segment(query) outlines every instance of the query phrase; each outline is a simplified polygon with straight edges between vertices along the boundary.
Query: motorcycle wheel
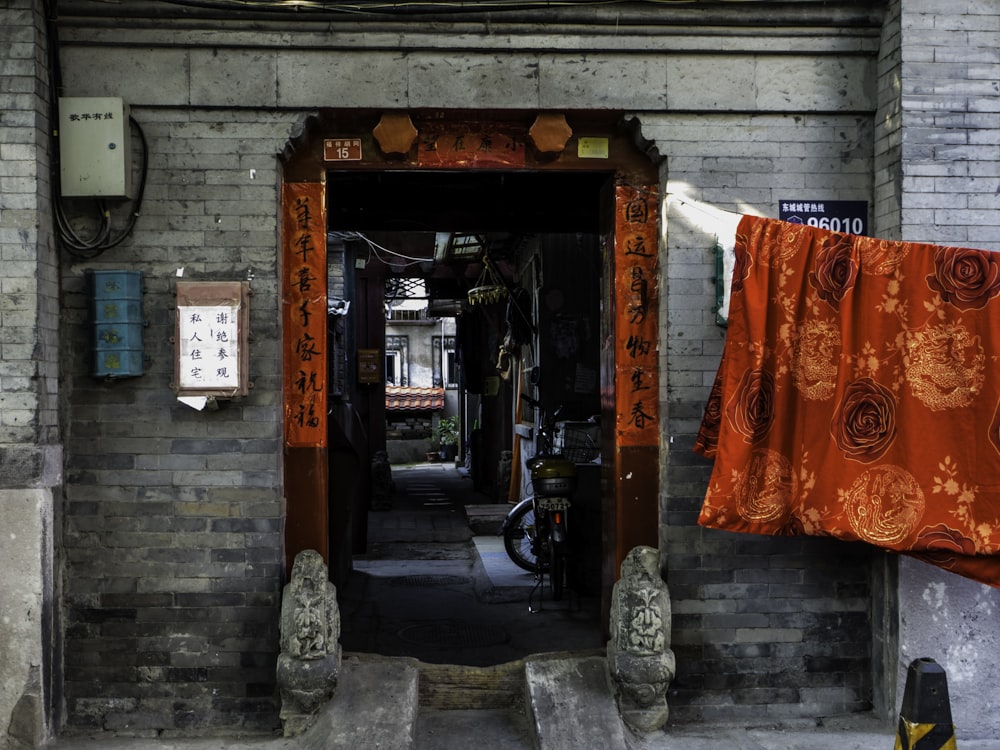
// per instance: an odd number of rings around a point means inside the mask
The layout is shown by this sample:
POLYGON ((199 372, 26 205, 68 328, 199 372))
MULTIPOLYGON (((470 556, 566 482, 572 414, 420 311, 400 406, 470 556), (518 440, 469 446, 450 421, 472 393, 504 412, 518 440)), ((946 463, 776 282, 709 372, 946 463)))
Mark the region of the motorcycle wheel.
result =
POLYGON ((523 569, 533 573, 542 573, 548 568, 547 560, 540 560, 533 550, 538 548, 538 528, 536 524, 534 509, 529 505, 524 505, 511 519, 503 535, 505 548, 508 555, 515 564, 523 569))
POLYGON ((559 601, 562 597, 564 584, 565 566, 565 559, 559 546, 555 544, 549 543, 549 557, 548 574, 553 601, 559 601))

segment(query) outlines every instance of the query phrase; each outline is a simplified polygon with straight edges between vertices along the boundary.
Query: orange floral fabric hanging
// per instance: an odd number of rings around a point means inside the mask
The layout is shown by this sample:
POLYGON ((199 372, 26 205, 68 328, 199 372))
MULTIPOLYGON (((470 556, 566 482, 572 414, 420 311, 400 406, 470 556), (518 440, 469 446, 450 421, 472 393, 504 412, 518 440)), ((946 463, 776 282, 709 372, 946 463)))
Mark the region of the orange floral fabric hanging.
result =
POLYGON ((801 225, 746 215, 738 227, 728 330, 724 353, 694 450, 716 460, 698 523, 707 527, 758 534, 827 535, 909 554, 957 573, 1000 588, 1000 252, 890 241, 835 233, 801 225))

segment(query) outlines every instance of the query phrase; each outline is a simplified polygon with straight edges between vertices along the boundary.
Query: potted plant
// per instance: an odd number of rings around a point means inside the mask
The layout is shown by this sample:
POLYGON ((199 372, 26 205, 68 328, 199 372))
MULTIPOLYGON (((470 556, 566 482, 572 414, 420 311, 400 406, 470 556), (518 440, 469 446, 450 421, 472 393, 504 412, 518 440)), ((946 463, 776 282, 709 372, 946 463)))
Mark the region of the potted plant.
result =
POLYGON ((452 447, 457 444, 458 438, 458 418, 456 414, 451 416, 442 417, 434 427, 434 434, 440 446, 440 452, 442 459, 454 458, 456 450, 452 447))

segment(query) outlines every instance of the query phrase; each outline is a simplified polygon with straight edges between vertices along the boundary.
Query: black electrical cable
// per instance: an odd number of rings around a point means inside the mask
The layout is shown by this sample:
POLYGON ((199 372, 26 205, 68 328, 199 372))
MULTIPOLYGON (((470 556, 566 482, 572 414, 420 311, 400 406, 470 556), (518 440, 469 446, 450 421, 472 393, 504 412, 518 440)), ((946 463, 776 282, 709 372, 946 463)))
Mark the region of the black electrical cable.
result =
MULTIPOLYGON (((164 4, 206 11, 235 11, 250 14, 256 13, 261 15, 276 14, 307 16, 342 14, 377 16, 407 16, 504 13, 522 11, 540 11, 599 6, 638 5, 681 5, 699 3, 707 0, 478 0, 474 1, 450 0, 410 0, 406 2, 387 2, 383 0, 359 0, 355 2, 343 2, 339 0, 158 0, 164 4)), ((746 2, 751 0, 714 0, 718 2, 746 2)))
MULTIPOLYGON (((495 12, 508 10, 512 11, 595 5, 618 5, 637 0, 476 0, 472 1, 448 0, 411 0, 407 2, 387 2, 383 0, 362 0, 355 2, 343 2, 333 0, 160 0, 167 4, 205 9, 237 9, 284 13, 365 13, 383 15, 399 15, 429 13, 465 13, 477 11, 495 12)), ((640 2, 691 2, 695 0, 638 0, 640 2)))
POLYGON ((71 222, 66 215, 60 196, 55 197, 55 210, 60 239, 68 252, 75 257, 89 260, 118 245, 131 235, 139 217, 146 183, 148 167, 148 145, 144 132, 136 119, 130 115, 129 122, 136 131, 140 139, 142 157, 140 169, 140 180, 126 226, 116 237, 112 237, 111 214, 103 201, 97 201, 96 206, 99 213, 100 230, 89 239, 83 239, 72 229, 71 222))
MULTIPOLYGON (((80 259, 91 260, 124 241, 133 231, 139 216, 147 178, 149 156, 147 140, 141 126, 135 118, 129 115, 129 123, 138 133, 141 146, 141 160, 140 179, 127 224, 117 236, 112 236, 111 213, 103 201, 96 201, 98 230, 88 238, 83 238, 73 229, 71 220, 66 213, 61 193, 60 162, 60 152, 58 139, 59 103, 62 87, 61 65, 57 24, 57 0, 44 0, 44 11, 46 19, 48 50, 48 66, 51 128, 50 133, 52 203, 55 220, 55 231, 61 245, 73 256, 80 259)), ((130 170, 133 165, 129 164, 125 167, 130 170)))

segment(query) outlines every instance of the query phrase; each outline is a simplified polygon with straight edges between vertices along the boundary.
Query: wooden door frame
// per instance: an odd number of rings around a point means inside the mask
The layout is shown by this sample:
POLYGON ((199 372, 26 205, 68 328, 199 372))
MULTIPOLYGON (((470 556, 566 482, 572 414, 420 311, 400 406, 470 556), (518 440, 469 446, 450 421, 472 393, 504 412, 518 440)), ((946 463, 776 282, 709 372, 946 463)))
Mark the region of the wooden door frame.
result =
POLYGON ((382 151, 376 132, 385 112, 364 110, 324 110, 308 118, 299 135, 288 142, 283 158, 280 263, 283 355, 285 378, 283 420, 286 570, 300 550, 315 549, 330 563, 328 447, 325 434, 326 393, 298 393, 293 376, 302 371, 301 264, 304 243, 326 269, 326 175, 329 170, 448 169, 607 172, 614 182, 602 208, 603 280, 602 334, 615 345, 602 347, 602 416, 605 439, 602 468, 603 543, 602 568, 604 611, 608 608, 611 585, 627 552, 638 544, 658 547, 660 462, 659 365, 659 305, 660 209, 657 169, 617 112, 565 112, 573 132, 561 153, 540 154, 529 134, 538 112, 413 111, 390 113, 395 120, 408 116, 416 135, 412 144, 388 155, 382 151), (432 166, 422 158, 420 139, 429 130, 442 138, 473 133, 504 136, 524 148, 506 163, 467 157, 454 151, 432 166), (330 162, 330 142, 336 139, 359 139, 362 159, 330 162), (302 437, 303 395, 311 397, 310 405, 324 420, 322 428, 302 437), (300 224, 304 195, 315 216, 323 215, 322 231, 314 224, 308 236, 300 224), (595 158, 588 148, 607 149, 595 158))

